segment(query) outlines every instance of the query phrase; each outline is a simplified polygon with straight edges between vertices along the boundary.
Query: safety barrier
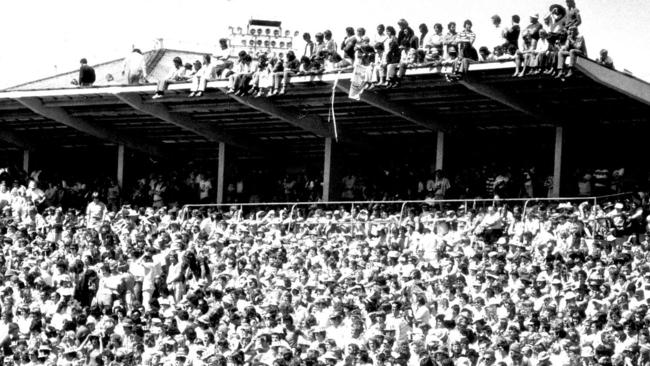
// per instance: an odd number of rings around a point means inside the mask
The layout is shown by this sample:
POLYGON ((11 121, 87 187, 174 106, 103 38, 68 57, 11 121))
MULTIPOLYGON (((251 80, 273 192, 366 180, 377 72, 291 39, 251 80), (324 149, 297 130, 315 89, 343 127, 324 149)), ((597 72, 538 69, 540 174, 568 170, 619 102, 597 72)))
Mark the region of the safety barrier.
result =
POLYGON ((190 204, 184 205, 179 213, 179 217, 186 218, 192 209, 218 208, 227 208, 219 212, 227 211, 233 206, 241 216, 245 208, 252 208, 257 211, 264 210, 289 210, 289 218, 293 219, 296 211, 299 207, 327 209, 328 207, 333 211, 340 209, 372 209, 375 205, 388 206, 394 206, 392 212, 399 212, 399 223, 403 220, 406 208, 410 205, 425 205, 433 207, 437 206, 441 209, 450 205, 457 205, 465 210, 488 207, 486 206, 515 205, 522 206, 524 213, 531 204, 548 203, 587 202, 592 205, 596 205, 607 200, 619 200, 633 196, 632 192, 621 193, 603 196, 575 197, 505 198, 479 199, 453 199, 405 200, 365 201, 336 201, 324 202, 320 201, 310 202, 274 202, 252 203, 190 204))

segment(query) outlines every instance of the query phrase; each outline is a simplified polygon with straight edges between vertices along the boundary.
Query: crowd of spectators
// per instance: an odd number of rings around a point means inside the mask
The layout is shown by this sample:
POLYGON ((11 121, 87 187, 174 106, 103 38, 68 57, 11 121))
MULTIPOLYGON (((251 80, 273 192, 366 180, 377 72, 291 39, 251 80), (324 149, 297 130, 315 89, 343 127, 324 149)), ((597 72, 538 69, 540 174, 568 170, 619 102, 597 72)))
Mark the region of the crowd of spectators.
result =
MULTIPOLYGON (((648 240, 650 204, 647 194, 630 195, 619 201, 531 203, 526 206, 498 202, 476 208, 459 205, 420 204, 401 208, 375 203, 330 207, 316 205, 303 209, 256 207, 206 208, 179 213, 157 198, 153 181, 152 201, 140 206, 128 200, 111 210, 111 193, 79 189, 86 194, 67 211, 38 187, 46 176, 37 172, 0 186, 0 237, 3 247, 0 263, 2 275, 0 337, 4 365, 189 365, 253 365, 257 366, 322 365, 416 365, 420 366, 457 365, 650 365, 650 337, 648 240)), ((433 186, 448 187, 451 183, 438 171, 433 186)))
MULTIPOLYGON (((366 66, 366 88, 385 87, 398 87, 408 68, 450 66, 451 70, 446 76, 450 81, 459 80, 471 63, 485 62, 516 61, 515 76, 546 74, 559 78, 571 77, 577 56, 588 57, 584 38, 579 31, 582 19, 574 0, 566 0, 566 6, 553 4, 542 18, 539 14, 529 14, 529 24, 522 26, 520 15, 511 15, 508 24, 504 24, 500 15, 491 16, 492 25, 488 34, 481 36, 482 46, 475 45, 477 35, 472 31, 473 23, 469 19, 462 22, 462 30, 457 30, 457 22, 449 22, 445 27, 440 23, 433 24, 431 31, 426 23, 419 24, 417 34, 405 19, 399 20, 396 27, 379 24, 372 35, 363 28, 346 27, 343 41, 338 44, 333 38, 330 30, 315 33, 313 39, 310 33, 303 33, 304 48, 283 52, 261 49, 235 52, 226 38, 219 39, 219 49, 213 54, 205 54, 202 60, 184 64, 180 58, 174 58, 172 69, 167 77, 157 81, 158 87, 153 99, 161 98, 171 82, 191 82, 190 97, 203 96, 208 80, 229 80, 227 92, 258 97, 284 94, 291 77, 297 75, 315 75, 331 72, 349 71, 356 65, 366 66)), ((147 66, 142 52, 136 48, 125 59, 122 73, 128 84, 147 83, 147 66)), ((596 61, 610 68, 614 67, 613 61, 604 48, 596 61)), ((94 78, 75 83, 81 86, 92 86, 94 78)), ((89 66, 82 62, 81 73, 88 72, 89 66)))
MULTIPOLYGON (((203 95, 208 81, 221 79, 230 81, 226 92, 257 97, 285 94, 290 77, 297 75, 315 75, 331 72, 349 71, 356 65, 366 66, 367 88, 398 86, 408 68, 451 66, 451 71, 446 75, 450 81, 458 80, 471 63, 486 62, 516 61, 515 76, 546 74, 559 78, 571 77, 576 57, 588 57, 584 38, 579 31, 582 19, 574 0, 566 0, 566 6, 553 4, 542 18, 538 13, 528 15, 529 23, 522 27, 520 15, 511 15, 508 24, 504 24, 500 15, 491 16, 492 25, 488 34, 481 36, 482 46, 475 45, 477 35, 472 31, 473 23, 469 19, 462 22, 462 30, 457 30, 457 23, 452 21, 445 26, 436 22, 430 31, 428 24, 419 24, 417 34, 405 19, 400 19, 396 27, 379 24, 372 35, 364 28, 347 27, 342 41, 338 44, 334 39, 330 30, 315 33, 313 39, 310 33, 303 33, 304 49, 289 50, 285 53, 262 49, 234 52, 227 38, 219 39, 219 49, 213 54, 205 54, 202 60, 184 64, 180 58, 174 58, 172 69, 167 77, 157 81, 158 87, 153 99, 161 98, 168 85, 175 82, 191 82, 190 98, 203 95)), ((132 53, 125 58, 122 74, 128 84, 147 83, 147 66, 142 52, 135 47, 132 53)), ((607 67, 613 68, 615 64, 604 48, 595 60, 607 67)), ((81 86, 91 86, 94 81, 94 74, 92 80, 73 81, 81 86)), ((88 72, 90 67, 82 62, 81 73, 88 72)))
MULTIPOLYGON (((344 39, 338 44, 334 41, 330 30, 315 33, 313 41, 310 33, 303 33, 304 48, 298 52, 291 50, 284 53, 277 53, 270 50, 240 51, 235 56, 227 39, 220 39, 220 49, 213 55, 205 54, 202 62, 195 62, 193 68, 183 69, 184 74, 181 78, 174 70, 167 79, 168 82, 192 80, 191 97, 203 95, 208 80, 225 79, 229 81, 228 93, 260 97, 285 94, 290 77, 297 75, 314 75, 330 72, 348 71, 357 65, 366 66, 366 88, 398 86, 408 68, 450 66, 452 71, 446 75, 450 81, 459 79, 471 63, 480 62, 516 61, 516 76, 545 73, 560 78, 571 76, 577 56, 587 57, 585 41, 578 29, 582 22, 581 16, 573 0, 567 0, 566 7, 556 4, 550 7, 547 15, 542 18, 537 14, 529 15, 529 24, 522 28, 520 15, 511 16, 510 24, 503 26, 501 16, 495 15, 491 18, 493 27, 489 35, 482 38, 486 44, 479 47, 475 46, 476 35, 472 30, 473 22, 465 19, 459 32, 456 22, 450 22, 445 29, 441 23, 434 24, 431 31, 425 23, 419 25, 417 34, 405 19, 399 20, 396 27, 378 24, 375 34, 369 34, 365 28, 346 27, 344 39)), ((597 61, 613 68, 613 62, 604 49, 597 61)), ((154 98, 159 98, 164 90, 159 89, 154 98)))

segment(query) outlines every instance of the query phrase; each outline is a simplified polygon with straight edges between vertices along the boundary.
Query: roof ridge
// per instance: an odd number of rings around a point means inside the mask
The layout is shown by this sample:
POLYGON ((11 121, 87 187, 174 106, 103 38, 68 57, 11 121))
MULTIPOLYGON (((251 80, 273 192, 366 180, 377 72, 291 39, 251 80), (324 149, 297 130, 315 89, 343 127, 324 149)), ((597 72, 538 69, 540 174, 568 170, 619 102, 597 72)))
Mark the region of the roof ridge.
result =
MULTIPOLYGON (((10 86, 4 89, 0 89, 0 91, 13 91, 13 89, 21 88, 30 84, 42 82, 51 79, 64 76, 73 73, 78 72, 78 69, 74 69, 69 71, 63 72, 33 80, 10 86)), ((147 61, 147 72, 154 69, 153 68, 160 60, 166 51, 178 52, 195 53, 201 54, 205 52, 196 51, 173 49, 161 48, 159 49, 154 49, 144 52, 144 54, 154 54, 154 56, 149 58, 149 60, 154 60, 156 55, 159 55, 157 60, 155 60, 156 64, 151 65, 147 61)), ((94 68, 106 65, 120 61, 125 59, 125 57, 121 57, 115 59, 91 65, 94 68)))

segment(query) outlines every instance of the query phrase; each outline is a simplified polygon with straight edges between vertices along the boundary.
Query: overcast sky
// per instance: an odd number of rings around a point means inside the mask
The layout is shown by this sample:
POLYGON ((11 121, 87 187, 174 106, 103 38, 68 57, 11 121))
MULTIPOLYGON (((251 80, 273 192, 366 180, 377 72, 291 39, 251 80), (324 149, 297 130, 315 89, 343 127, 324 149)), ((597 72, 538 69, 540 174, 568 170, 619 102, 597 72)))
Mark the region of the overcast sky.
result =
MULTIPOLYGON (((286 0, 195 0, 187 2, 163 0, 147 1, 125 0, 98 1, 90 0, 22 0, 3 3, 3 18, 0 22, 2 49, 0 53, 0 88, 76 69, 80 58, 86 56, 91 64, 123 57, 135 45, 144 50, 153 48, 154 38, 163 38, 166 47, 202 50, 212 48, 219 36, 225 35, 229 25, 244 27, 249 18, 281 20, 285 29, 314 32, 331 29, 336 40, 341 41, 346 26, 363 26, 373 31, 378 23, 395 25, 399 18, 406 18, 415 30, 420 23, 432 24, 438 22, 445 24, 452 20, 461 23, 466 19, 472 19, 477 37, 476 45, 481 47, 482 33, 491 26, 489 17, 498 13, 508 24, 511 14, 520 14, 523 25, 527 24, 529 14, 538 13, 543 17, 554 0, 455 0, 449 1, 429 0, 328 0, 319 2, 286 0)), ((627 69, 645 80, 650 80, 650 49, 648 45, 650 30, 650 0, 576 0, 584 21, 580 31, 585 37, 590 57, 594 59, 601 48, 608 48, 618 70, 627 69)))

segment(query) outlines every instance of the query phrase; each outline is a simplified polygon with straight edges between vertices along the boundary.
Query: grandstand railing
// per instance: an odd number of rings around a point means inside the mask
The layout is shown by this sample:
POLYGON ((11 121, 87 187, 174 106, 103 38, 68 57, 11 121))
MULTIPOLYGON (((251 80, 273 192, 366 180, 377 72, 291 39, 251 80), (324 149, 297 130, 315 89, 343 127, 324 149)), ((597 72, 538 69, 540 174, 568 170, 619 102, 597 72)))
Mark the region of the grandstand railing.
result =
POLYGON ((241 203, 185 204, 181 209, 178 216, 185 219, 192 209, 213 208, 229 208, 235 206, 239 211, 243 211, 247 207, 252 207, 269 209, 281 207, 284 208, 290 208, 289 217, 293 218, 296 208, 301 207, 310 207, 315 206, 319 208, 337 206, 341 206, 360 209, 377 205, 394 205, 396 209, 399 206, 399 221, 401 222, 404 217, 404 212, 408 205, 426 205, 443 207, 450 204, 460 204, 465 210, 472 209, 479 207, 496 206, 499 204, 516 204, 523 205, 523 212, 525 212, 530 203, 539 203, 543 202, 558 203, 575 201, 587 202, 596 205, 605 200, 632 196, 632 192, 621 193, 601 196, 561 197, 517 198, 466 199, 438 199, 416 200, 393 200, 371 201, 333 201, 325 202, 321 201, 303 202, 275 202, 241 203))

